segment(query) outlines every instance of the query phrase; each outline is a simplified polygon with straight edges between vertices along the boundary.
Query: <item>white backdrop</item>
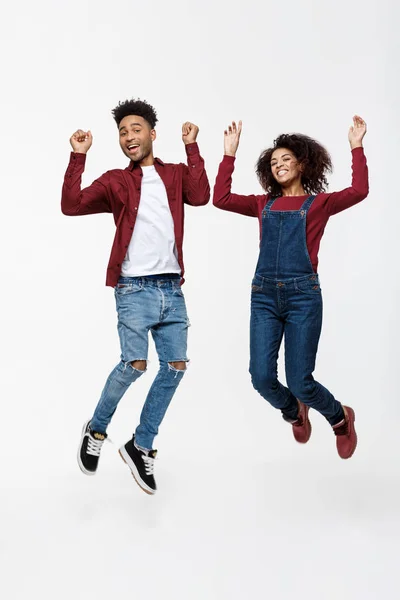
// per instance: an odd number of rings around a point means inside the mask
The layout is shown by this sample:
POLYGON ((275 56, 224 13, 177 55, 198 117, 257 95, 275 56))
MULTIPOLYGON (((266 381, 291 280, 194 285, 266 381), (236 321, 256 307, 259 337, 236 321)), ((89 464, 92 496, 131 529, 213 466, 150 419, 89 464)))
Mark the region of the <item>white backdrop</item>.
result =
POLYGON ((231 600, 260 597, 363 600, 395 596, 400 519, 398 365, 398 158, 398 4, 390 1, 216 2, 64 1, 21 1, 1 10, 2 90, 1 346, 2 386, 0 541, 2 598, 80 599, 97 593, 120 600, 128 595, 165 600, 231 600), (190 368, 171 405, 157 442, 161 456, 156 469, 159 493, 152 499, 139 492, 116 450, 131 434, 158 364, 153 349, 149 371, 125 396, 108 431, 114 445, 105 445, 97 478, 84 478, 74 460, 82 422, 91 414, 108 373, 120 359, 113 291, 103 285, 114 229, 111 215, 67 219, 60 211, 61 186, 69 157, 69 137, 76 128, 92 129, 95 141, 88 155, 85 185, 107 170, 126 166, 110 111, 120 100, 140 96, 156 106, 159 118, 156 154, 169 163, 186 159, 179 128, 186 119, 200 125, 199 143, 212 187, 223 152, 223 130, 232 119, 243 119, 244 127, 234 178, 234 192, 249 193, 260 191, 253 169, 259 154, 279 133, 299 131, 317 138, 330 149, 335 168, 329 189, 347 188, 351 180, 351 157, 346 134, 355 112, 369 123, 365 146, 370 172, 370 195, 364 202, 330 220, 320 250, 320 271, 325 305, 325 318, 316 375, 340 400, 356 408, 360 446, 348 463, 337 458, 334 436, 322 418, 313 414, 314 433, 308 447, 297 447, 286 424, 252 388, 248 372, 249 292, 258 250, 258 221, 219 211, 212 206, 187 209, 184 247, 187 281, 184 287, 190 319, 190 368))

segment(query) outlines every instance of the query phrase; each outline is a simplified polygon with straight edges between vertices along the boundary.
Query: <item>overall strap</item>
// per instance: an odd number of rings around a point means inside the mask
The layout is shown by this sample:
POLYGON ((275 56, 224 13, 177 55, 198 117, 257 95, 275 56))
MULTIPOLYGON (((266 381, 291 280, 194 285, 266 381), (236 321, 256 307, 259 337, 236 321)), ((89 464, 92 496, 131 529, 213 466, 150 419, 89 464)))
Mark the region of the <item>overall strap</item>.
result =
POLYGON ((265 207, 266 212, 267 211, 270 211, 273 205, 277 198, 278 197, 271 197, 267 203, 265 207))
POLYGON ((316 196, 315 195, 311 195, 306 199, 300 209, 300 210, 304 210, 307 212, 310 208, 316 196))

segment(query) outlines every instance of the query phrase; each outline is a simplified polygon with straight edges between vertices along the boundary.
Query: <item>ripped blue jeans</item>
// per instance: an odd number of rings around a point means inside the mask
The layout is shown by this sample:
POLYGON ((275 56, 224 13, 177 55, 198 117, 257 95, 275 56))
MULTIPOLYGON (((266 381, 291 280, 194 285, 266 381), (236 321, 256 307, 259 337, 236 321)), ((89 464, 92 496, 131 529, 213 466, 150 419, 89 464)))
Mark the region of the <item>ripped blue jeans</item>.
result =
POLYGON ((89 426, 95 431, 105 433, 119 402, 131 384, 146 372, 136 369, 131 365, 136 361, 147 361, 149 332, 151 332, 159 359, 160 367, 157 375, 149 391, 141 413, 140 423, 135 432, 135 441, 141 448, 152 449, 153 442, 172 398, 186 370, 177 369, 170 363, 187 362, 187 336, 189 324, 184 297, 180 285, 180 277, 161 276, 153 277, 121 277, 115 289, 115 294, 118 317, 118 329, 121 347, 121 361, 110 373, 89 426))

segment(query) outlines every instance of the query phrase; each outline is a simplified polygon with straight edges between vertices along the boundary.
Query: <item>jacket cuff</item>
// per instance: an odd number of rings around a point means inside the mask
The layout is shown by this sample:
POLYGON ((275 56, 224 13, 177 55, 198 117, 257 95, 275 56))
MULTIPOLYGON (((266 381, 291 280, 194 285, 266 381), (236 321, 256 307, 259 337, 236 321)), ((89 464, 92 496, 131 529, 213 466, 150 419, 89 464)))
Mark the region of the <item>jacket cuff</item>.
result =
POLYGON ((228 165, 229 164, 233 165, 235 162, 236 158, 235 156, 225 155, 224 156, 222 162, 223 163, 228 165))
POLYGON ((186 153, 188 157, 193 155, 197 153, 198 155, 199 153, 199 148, 197 142, 195 142, 185 145, 185 147, 186 153))

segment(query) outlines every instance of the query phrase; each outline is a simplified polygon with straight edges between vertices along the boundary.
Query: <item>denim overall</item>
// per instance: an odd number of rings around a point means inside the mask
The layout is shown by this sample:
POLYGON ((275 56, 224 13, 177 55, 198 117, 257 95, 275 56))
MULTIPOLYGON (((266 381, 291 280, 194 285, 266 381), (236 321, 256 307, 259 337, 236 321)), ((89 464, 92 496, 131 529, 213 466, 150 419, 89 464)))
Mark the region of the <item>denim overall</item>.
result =
POLYGON ((316 196, 309 196, 298 211, 271 211, 275 199, 269 199, 262 213, 262 233, 259 258, 252 285, 250 339, 250 370, 253 386, 270 404, 281 411, 287 420, 295 420, 298 415, 297 399, 324 415, 332 426, 343 420, 343 408, 330 392, 313 378, 315 363, 322 323, 322 298, 318 275, 313 270, 306 243, 306 226, 307 214, 316 196), (277 379, 277 362, 283 334, 285 338, 285 366, 287 387, 283 386, 277 379))

